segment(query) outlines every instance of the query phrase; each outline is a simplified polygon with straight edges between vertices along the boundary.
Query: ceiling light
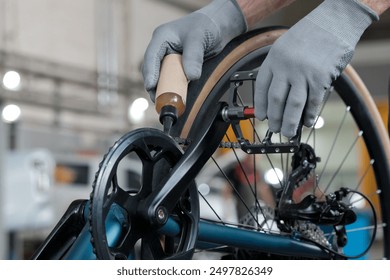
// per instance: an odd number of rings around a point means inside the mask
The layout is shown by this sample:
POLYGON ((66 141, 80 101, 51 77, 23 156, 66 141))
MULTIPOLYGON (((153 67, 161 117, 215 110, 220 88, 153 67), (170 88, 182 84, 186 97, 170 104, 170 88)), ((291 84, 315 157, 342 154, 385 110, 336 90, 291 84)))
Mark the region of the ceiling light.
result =
POLYGON ((129 108, 129 112, 128 114, 130 121, 135 122, 139 122, 144 119, 145 112, 148 108, 149 107, 149 103, 147 99, 145 98, 137 98, 137 99, 133 101, 129 108))
POLYGON ((11 123, 15 122, 19 119, 21 114, 21 110, 20 107, 14 104, 9 104, 3 108, 2 115, 3 120, 7 123, 11 123))
POLYGON ((18 72, 14 71, 9 71, 7 72, 6 72, 3 78, 3 81, 2 81, 5 88, 9 90, 17 90, 20 88, 21 78, 20 74, 18 72))

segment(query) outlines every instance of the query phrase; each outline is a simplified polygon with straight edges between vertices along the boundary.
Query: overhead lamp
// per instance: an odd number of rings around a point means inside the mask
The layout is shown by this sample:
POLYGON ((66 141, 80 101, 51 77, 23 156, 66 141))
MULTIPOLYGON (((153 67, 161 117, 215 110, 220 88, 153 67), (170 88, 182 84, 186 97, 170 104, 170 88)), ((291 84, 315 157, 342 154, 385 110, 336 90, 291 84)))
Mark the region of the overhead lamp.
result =
POLYGON ((145 112, 148 108, 149 107, 149 103, 147 99, 145 98, 136 98, 132 103, 129 108, 128 116, 130 121, 137 123, 143 120, 144 116, 145 116, 145 112))
POLYGON ((4 122, 9 123, 13 123, 19 120, 19 119, 21 115, 21 111, 20 107, 14 104, 9 104, 3 108, 2 114, 2 118, 4 122))
POLYGON ((16 71, 10 70, 12 71, 8 71, 4 74, 2 82, 4 87, 9 90, 18 90, 20 87, 21 82, 21 78, 20 74, 16 71))

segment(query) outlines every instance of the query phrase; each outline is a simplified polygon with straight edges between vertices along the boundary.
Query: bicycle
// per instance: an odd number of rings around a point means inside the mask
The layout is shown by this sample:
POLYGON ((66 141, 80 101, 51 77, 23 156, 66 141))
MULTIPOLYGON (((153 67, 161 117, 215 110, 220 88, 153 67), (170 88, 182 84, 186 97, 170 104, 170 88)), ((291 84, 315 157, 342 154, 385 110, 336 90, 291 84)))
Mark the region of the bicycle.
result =
MULTIPOLYGON (((328 92, 325 104, 330 103, 332 107, 323 106, 320 116, 339 116, 334 110, 341 109, 339 124, 330 142, 323 142, 330 137, 314 127, 300 128, 297 137, 287 140, 265 131, 263 122, 256 121, 253 115, 253 87, 257 67, 261 64, 272 44, 287 29, 280 27, 271 27, 256 30, 243 35, 230 42, 221 54, 204 62, 202 78, 189 84, 186 110, 168 134, 156 129, 144 128, 129 132, 116 142, 103 159, 96 174, 90 199, 75 201, 32 258, 41 259, 194 259, 215 257, 226 259, 323 259, 388 258, 390 254, 389 208, 390 194, 390 145, 388 136, 371 96, 354 70, 349 65, 333 85, 334 90, 328 92), (211 207, 213 202, 207 200, 207 193, 201 191, 198 185, 205 182, 211 184, 210 179, 226 180, 229 188, 235 189, 221 162, 226 165, 227 158, 238 161, 238 166, 242 165, 242 155, 248 155, 255 168, 268 166, 277 179, 270 187, 274 195, 274 203, 267 204, 261 198, 255 184, 261 179, 256 176, 247 179, 253 199, 249 201, 238 192, 234 198, 235 203, 244 203, 247 214, 236 219, 223 220, 224 211, 217 209, 208 210, 207 217, 202 216, 205 212, 201 207, 211 207), (129 186, 122 185, 115 173, 122 161, 127 157, 140 161, 143 174, 129 186), (357 239, 362 246, 356 253, 356 243, 350 248, 347 243, 357 239), (213 171, 218 171, 222 175, 216 176, 213 171)), ((221 195, 211 186, 211 192, 221 195)))

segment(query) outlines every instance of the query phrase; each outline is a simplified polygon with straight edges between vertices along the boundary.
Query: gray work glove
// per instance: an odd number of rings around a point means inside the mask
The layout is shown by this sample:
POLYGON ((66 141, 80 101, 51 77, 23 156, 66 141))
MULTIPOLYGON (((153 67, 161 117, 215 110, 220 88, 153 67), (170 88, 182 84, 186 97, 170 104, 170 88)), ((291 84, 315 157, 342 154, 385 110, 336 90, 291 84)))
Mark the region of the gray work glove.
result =
POLYGON ((326 90, 330 88, 333 81, 337 78, 352 59, 355 47, 365 29, 375 20, 379 19, 375 12, 357 0, 326 0, 296 24, 276 41, 258 72, 255 93, 255 114, 258 119, 263 120, 267 118, 270 131, 275 132, 280 132, 287 137, 293 137, 296 133, 299 122, 303 117, 303 124, 309 127, 313 125, 321 106, 326 90))
POLYGON ((155 91, 159 77, 161 61, 165 55, 173 53, 182 53, 183 67, 188 80, 190 81, 199 79, 204 59, 215 55, 222 51, 226 44, 235 37, 247 31, 247 27, 246 22, 241 10, 235 0, 215 0, 201 9, 179 19, 159 26, 154 32, 151 40, 144 56, 143 73, 145 88, 149 93, 153 102, 155 98, 155 91))

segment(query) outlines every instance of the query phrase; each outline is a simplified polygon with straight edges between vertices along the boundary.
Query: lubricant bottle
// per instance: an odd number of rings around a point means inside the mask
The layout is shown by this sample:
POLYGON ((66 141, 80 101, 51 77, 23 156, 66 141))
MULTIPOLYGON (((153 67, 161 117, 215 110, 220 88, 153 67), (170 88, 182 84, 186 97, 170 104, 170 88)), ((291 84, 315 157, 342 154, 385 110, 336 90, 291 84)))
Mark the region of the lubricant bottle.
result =
POLYGON ((159 80, 156 91, 156 98, 155 102, 156 110, 159 115, 159 120, 163 125, 165 133, 169 134, 172 127, 180 116, 184 114, 188 83, 182 64, 181 55, 177 54, 170 54, 165 57, 162 62, 159 80))

